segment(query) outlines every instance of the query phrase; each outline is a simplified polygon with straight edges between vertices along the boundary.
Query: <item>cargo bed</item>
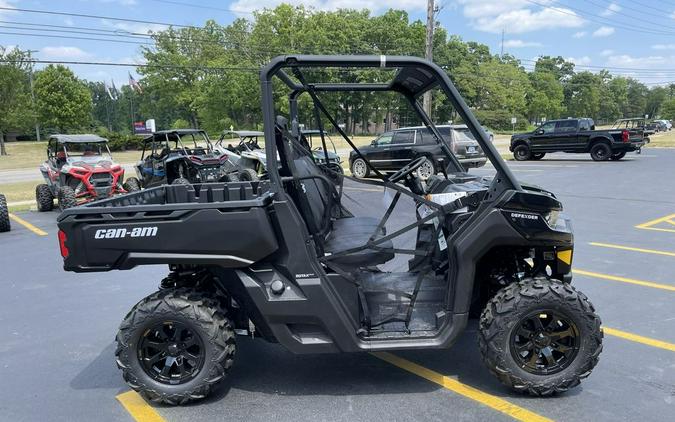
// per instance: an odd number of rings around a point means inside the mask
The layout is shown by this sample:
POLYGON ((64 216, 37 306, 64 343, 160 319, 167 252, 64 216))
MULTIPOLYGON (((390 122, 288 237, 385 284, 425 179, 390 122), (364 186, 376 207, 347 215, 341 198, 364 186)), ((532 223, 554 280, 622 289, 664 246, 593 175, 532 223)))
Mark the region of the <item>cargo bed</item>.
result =
POLYGON ((275 232, 268 213, 272 200, 266 182, 235 182, 206 184, 162 186, 104 200, 65 210, 58 218, 59 235, 65 270, 76 272, 122 270, 145 264, 211 264, 231 268, 245 267, 275 252, 278 248, 275 232))

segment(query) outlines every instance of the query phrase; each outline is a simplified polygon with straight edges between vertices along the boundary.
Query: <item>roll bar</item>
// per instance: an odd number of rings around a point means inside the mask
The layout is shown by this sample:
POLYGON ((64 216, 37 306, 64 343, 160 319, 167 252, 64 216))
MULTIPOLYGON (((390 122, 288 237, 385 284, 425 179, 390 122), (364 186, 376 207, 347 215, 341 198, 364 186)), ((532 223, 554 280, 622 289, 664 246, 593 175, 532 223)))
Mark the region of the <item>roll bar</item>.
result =
POLYGON ((444 70, 435 64, 422 58, 405 56, 347 55, 284 55, 275 57, 260 71, 261 91, 261 103, 264 125, 264 129, 268 172, 273 190, 277 191, 281 189, 281 181, 276 163, 276 143, 268 141, 275 139, 275 114, 273 90, 273 77, 278 77, 293 93, 291 97, 291 113, 298 112, 294 101, 299 93, 307 91, 307 86, 292 79, 283 69, 316 68, 364 68, 399 69, 390 83, 311 83, 312 92, 398 92, 408 98, 421 119, 441 142, 441 147, 444 144, 435 126, 415 101, 425 92, 438 86, 443 91, 454 108, 463 120, 495 168, 503 188, 522 190, 521 186, 496 149, 444 70))

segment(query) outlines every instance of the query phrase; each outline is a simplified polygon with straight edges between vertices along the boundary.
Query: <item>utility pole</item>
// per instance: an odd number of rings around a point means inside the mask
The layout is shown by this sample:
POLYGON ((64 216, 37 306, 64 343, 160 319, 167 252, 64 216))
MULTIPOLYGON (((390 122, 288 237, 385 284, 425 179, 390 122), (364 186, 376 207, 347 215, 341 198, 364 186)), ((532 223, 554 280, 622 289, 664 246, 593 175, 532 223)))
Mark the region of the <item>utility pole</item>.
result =
MULTIPOLYGON (((433 37, 435 22, 435 13, 434 0, 427 0, 427 16, 426 31, 425 54, 425 58, 430 61, 433 60, 433 37)), ((432 96, 430 91, 426 91, 423 96, 423 108, 426 114, 431 118, 432 112, 432 96)))
MULTIPOLYGON (((36 111, 35 98, 34 92, 33 73, 33 69, 34 61, 32 57, 32 53, 37 53, 39 50, 27 50, 30 55, 30 60, 31 62, 29 70, 29 81, 31 97, 31 101, 34 113, 36 111)), ((41 141, 39 120, 36 115, 35 122, 35 126, 36 138, 38 142, 41 141)))

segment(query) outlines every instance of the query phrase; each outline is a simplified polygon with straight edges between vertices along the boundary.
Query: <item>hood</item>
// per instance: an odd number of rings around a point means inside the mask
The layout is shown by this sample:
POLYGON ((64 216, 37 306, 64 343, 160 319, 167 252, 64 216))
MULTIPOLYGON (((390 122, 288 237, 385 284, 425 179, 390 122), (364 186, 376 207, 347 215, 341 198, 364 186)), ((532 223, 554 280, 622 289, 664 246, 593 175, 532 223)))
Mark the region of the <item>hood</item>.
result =
POLYGON ((111 157, 97 156, 83 156, 81 157, 71 157, 67 158, 66 162, 68 166, 73 167, 77 167, 82 168, 88 171, 99 170, 111 170, 114 168, 118 168, 119 164, 114 163, 111 157))

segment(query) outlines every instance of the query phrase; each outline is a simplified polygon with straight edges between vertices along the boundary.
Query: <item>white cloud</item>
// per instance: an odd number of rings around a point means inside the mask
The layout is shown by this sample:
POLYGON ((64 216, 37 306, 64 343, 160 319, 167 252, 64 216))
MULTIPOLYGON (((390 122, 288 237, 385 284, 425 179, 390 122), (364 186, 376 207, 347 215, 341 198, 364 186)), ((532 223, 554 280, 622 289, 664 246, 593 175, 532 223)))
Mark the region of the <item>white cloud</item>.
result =
POLYGON ((655 50, 675 50, 675 44, 655 44, 650 47, 655 50))
POLYGON ((612 3, 600 14, 605 17, 613 15, 618 12, 622 10, 622 7, 615 3, 612 3))
POLYGON ((556 28, 573 28, 580 27, 584 22, 583 18, 571 10, 563 7, 552 7, 547 5, 555 3, 550 0, 541 0, 540 4, 549 7, 537 7, 527 0, 457 0, 459 4, 463 6, 463 14, 472 21, 473 26, 477 29, 485 32, 498 33, 503 29, 510 33, 523 33, 556 28))
POLYGON ((153 24, 118 22, 113 22, 105 19, 101 19, 102 24, 108 27, 117 29, 121 32, 144 34, 148 34, 150 31, 155 32, 165 30, 168 28, 165 25, 153 24))
POLYGON ((294 5, 302 5, 320 10, 351 9, 368 9, 374 12, 390 9, 402 9, 410 11, 415 10, 415 11, 426 10, 426 0, 386 0, 382 1, 374 0, 260 0, 256 1, 244 0, 237 0, 230 5, 230 9, 241 14, 247 14, 255 10, 266 8, 273 8, 282 3, 294 5))
POLYGON ((568 57, 566 60, 575 64, 575 65, 579 65, 581 66, 590 64, 592 61, 590 57, 588 56, 585 56, 581 57, 577 57, 579 58, 572 57, 568 57))
POLYGON ((616 30, 612 27, 607 26, 603 26, 593 32, 592 36, 595 37, 606 37, 612 35, 615 31, 616 30))
POLYGON ((615 53, 614 52, 614 51, 610 49, 605 49, 600 52, 600 55, 604 57, 609 56, 615 53))
MULTIPOLYGON (((17 2, 15 1, 17 0, 0 0, 0 7, 15 9, 16 7, 13 3, 17 2)), ((12 14, 17 13, 16 11, 8 10, 0 10, 0 17, 7 16, 12 14)))
POLYGON ((577 38, 577 39, 585 37, 587 34, 587 32, 585 31, 579 31, 573 34, 573 38, 577 38))
POLYGON ((133 6, 137 4, 137 0, 101 0, 102 3, 118 3, 123 6, 133 6))
POLYGON ((636 57, 626 54, 617 55, 609 56, 605 65, 609 67, 620 67, 622 76, 633 77, 645 83, 656 84, 672 80, 672 70, 668 70, 675 68, 675 55, 667 56, 660 55, 636 57), (634 72, 629 69, 635 69, 634 72))
POLYGON ((72 18, 68 17, 67 16, 64 20, 64 24, 67 26, 73 26, 74 24, 74 22, 72 18))
POLYGON ((543 44, 539 42, 525 41, 517 39, 511 39, 509 40, 504 41, 504 47, 507 48, 518 48, 535 47, 539 47, 543 44))
POLYGON ((48 46, 44 47, 40 50, 40 58, 43 59, 63 60, 76 59, 80 59, 89 57, 92 55, 77 47, 69 46, 48 46))

